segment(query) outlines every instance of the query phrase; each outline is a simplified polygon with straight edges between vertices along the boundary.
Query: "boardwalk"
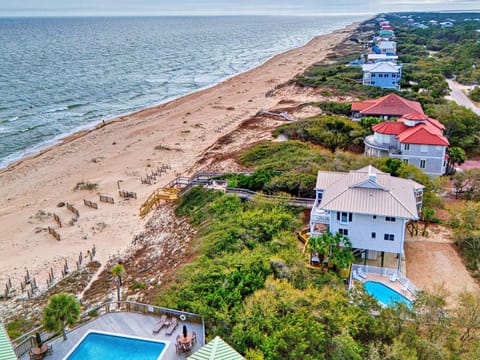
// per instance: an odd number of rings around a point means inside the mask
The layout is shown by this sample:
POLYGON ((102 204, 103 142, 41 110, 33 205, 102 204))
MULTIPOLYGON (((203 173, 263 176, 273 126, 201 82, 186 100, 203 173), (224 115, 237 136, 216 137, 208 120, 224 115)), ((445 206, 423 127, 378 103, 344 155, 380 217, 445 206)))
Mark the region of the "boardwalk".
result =
MULTIPOLYGON (((69 352, 89 330, 95 330, 144 338, 163 341, 167 344, 162 360, 167 360, 186 359, 185 355, 177 355, 175 349, 175 341, 177 334, 181 334, 184 323, 186 325, 189 333, 195 331, 197 335, 197 344, 194 345, 193 352, 197 351, 205 343, 205 339, 202 325, 179 321, 179 325, 171 336, 167 336, 164 329, 157 334, 152 333, 158 321, 158 317, 133 313, 123 312, 110 313, 100 316, 96 319, 68 333, 66 342, 61 337, 55 340, 51 343, 53 347, 53 354, 44 359, 53 360, 62 360, 69 352)), ((26 354, 19 359, 24 360, 29 359, 28 354, 26 354)))

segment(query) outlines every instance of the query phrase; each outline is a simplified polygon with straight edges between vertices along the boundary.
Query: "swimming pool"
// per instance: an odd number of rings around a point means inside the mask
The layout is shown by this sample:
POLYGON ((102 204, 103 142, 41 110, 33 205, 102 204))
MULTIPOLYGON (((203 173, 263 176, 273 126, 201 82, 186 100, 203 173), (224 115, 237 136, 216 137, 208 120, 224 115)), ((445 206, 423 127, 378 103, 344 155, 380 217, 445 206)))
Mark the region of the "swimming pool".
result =
POLYGON ((157 360, 161 359, 163 351, 166 347, 166 343, 139 338, 112 334, 108 333, 97 332, 89 331, 82 339, 71 352, 67 355, 66 360, 88 360, 92 359, 111 360, 157 360))
POLYGON ((387 306, 391 306, 397 303, 403 303, 408 306, 412 306, 412 302, 404 296, 387 286, 379 282, 371 281, 365 281, 364 286, 366 291, 381 303, 387 306))

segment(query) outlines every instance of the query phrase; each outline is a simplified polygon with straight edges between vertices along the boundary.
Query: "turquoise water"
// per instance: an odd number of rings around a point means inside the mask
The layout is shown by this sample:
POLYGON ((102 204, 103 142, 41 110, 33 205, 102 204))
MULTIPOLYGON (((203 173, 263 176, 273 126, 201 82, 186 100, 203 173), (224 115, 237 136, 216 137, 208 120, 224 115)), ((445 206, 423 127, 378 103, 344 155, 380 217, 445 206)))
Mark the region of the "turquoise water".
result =
POLYGON ((85 337, 82 341, 68 357, 67 360, 93 360, 97 359, 106 360, 157 360, 165 347, 165 343, 138 339, 92 332, 85 337))
POLYGON ((256 66, 278 53, 303 44, 316 35, 325 34, 367 16, 337 16, 296 17, 288 16, 234 16, 79 18, 0 18, 0 128, 0 168, 25 155, 39 150, 54 143, 67 134, 90 127, 104 120, 178 97, 215 84, 226 78, 256 66))
POLYGON ((399 293, 385 285, 381 283, 373 281, 368 281, 364 283, 365 290, 376 299, 383 304, 388 306, 392 306, 396 303, 403 303, 408 306, 412 306, 412 302, 408 299, 399 293))

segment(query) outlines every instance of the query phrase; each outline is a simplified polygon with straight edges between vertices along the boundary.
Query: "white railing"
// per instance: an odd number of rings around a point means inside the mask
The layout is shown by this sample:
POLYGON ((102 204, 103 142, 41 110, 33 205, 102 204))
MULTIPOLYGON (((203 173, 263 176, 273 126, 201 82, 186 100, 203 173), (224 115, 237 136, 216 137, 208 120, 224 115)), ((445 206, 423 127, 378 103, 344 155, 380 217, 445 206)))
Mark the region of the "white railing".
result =
MULTIPOLYGON (((88 312, 81 315, 81 323, 66 332, 68 333, 85 325, 99 316, 115 312, 125 312, 138 313, 153 316, 161 316, 162 314, 175 315, 189 322, 201 324, 203 329, 202 340, 203 342, 205 338, 205 327, 203 317, 197 314, 146 304, 126 301, 114 302, 113 301, 98 305, 98 306, 88 312), (93 318, 88 314, 93 311, 97 313, 93 318)), ((45 342, 51 342, 62 335, 54 336, 55 334, 45 332, 42 325, 12 341, 16 355, 19 358, 30 350, 35 346, 34 335, 35 332, 40 332, 45 342)))
POLYGON ((372 266, 368 265, 352 264, 349 285, 349 291, 352 283, 352 276, 354 271, 360 270, 368 276, 370 274, 384 277, 389 278, 395 274, 396 274, 396 280, 403 286, 407 285, 407 290, 414 295, 419 291, 413 283, 406 277, 400 272, 395 269, 372 266))

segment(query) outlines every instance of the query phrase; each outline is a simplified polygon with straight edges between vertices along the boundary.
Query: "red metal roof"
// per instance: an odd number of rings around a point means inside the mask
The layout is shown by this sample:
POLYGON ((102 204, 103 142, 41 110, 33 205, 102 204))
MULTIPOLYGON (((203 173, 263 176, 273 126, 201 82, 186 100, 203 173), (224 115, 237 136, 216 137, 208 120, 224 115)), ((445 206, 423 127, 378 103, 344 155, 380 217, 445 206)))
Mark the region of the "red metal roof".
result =
POLYGON ((391 135, 398 135, 407 130, 409 126, 407 126, 401 122, 385 121, 387 122, 382 122, 373 126, 372 125, 372 130, 377 133, 391 135))
POLYGON ((402 122, 404 121, 402 120, 421 121, 425 121, 427 125, 428 124, 441 132, 445 130, 445 126, 438 121, 438 120, 431 118, 424 114, 422 113, 415 112, 404 115, 402 118, 397 119, 397 121, 402 122))
POLYGON ((393 30, 393 27, 389 25, 382 25, 382 30, 393 30))
POLYGON ((396 122, 386 121, 372 126, 372 130, 377 133, 391 135, 395 135, 401 143, 413 144, 434 145, 448 146, 449 144, 447 138, 443 135, 443 131, 445 128, 438 120, 433 119, 422 113, 414 112, 405 115, 397 120, 396 122), (419 122, 415 125, 411 126, 406 126, 405 121, 412 121, 419 122))
POLYGON ((423 110, 419 102, 407 100, 393 93, 375 100, 370 100, 359 102, 352 102, 352 111, 360 111, 361 114, 366 116, 370 115, 375 116, 383 115, 396 116, 402 116, 413 112, 417 112, 423 114, 423 110))
POLYGON ((401 143, 416 144, 431 145, 435 145, 448 146, 449 144, 448 140, 442 135, 436 132, 432 132, 432 130, 428 128, 428 125, 421 124, 413 127, 401 133, 397 137, 401 143))

